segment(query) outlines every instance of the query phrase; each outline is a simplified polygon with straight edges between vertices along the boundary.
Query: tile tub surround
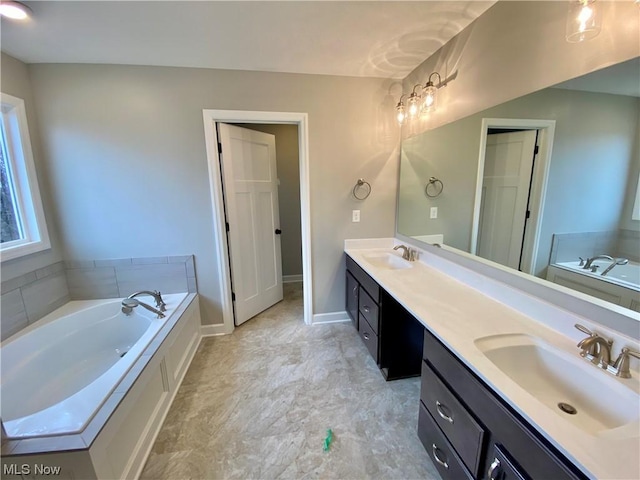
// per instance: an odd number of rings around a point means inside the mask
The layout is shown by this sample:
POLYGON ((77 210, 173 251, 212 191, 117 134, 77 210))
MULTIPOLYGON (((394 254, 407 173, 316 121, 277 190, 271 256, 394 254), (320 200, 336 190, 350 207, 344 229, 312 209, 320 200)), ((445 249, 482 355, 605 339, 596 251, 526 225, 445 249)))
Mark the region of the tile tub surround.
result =
POLYGON ((190 255, 178 256, 129 258, 98 260, 65 261, 65 268, 71 299, 76 300, 125 297, 138 290, 158 290, 163 293, 179 293, 183 292, 196 293, 197 289, 194 256, 190 255))
MULTIPOLYGON (((555 307, 541 299, 452 262, 437 254, 425 251, 411 269, 393 271, 378 268, 366 261, 365 253, 390 252, 395 240, 391 239, 385 249, 355 248, 356 243, 347 243, 345 251, 383 287, 417 318, 467 366, 547 439, 591 478, 640 478, 640 466, 637 460, 637 453, 640 449, 640 434, 637 423, 593 435, 587 435, 577 427, 563 420, 511 380, 490 361, 475 345, 474 340, 485 336, 516 333, 528 334, 571 354, 578 355, 577 343, 584 335, 573 328, 573 323, 581 323, 615 340, 614 344, 615 354, 624 345, 637 349, 637 341, 601 327, 588 318, 583 318, 569 311, 555 307)), ((640 389, 639 373, 635 362, 631 380, 614 379, 637 393, 640 389)))
POLYGON ((157 438, 140 479, 198 478, 203 479, 241 478, 263 479, 284 478, 321 478, 350 479, 355 478, 440 479, 416 434, 420 378, 386 382, 350 324, 303 325, 302 288, 299 284, 284 284, 285 300, 234 330, 230 335, 204 338, 157 438), (322 448, 327 428, 333 428, 334 439, 327 453, 322 448))
POLYGON ((1 289, 2 294, 0 301, 1 308, 0 337, 4 340, 70 301, 71 299, 63 262, 59 262, 2 282, 1 289))
POLYGON ((585 258, 603 254, 608 254, 617 257, 624 257, 636 262, 640 262, 640 253, 637 248, 640 243, 640 232, 622 229, 615 231, 554 234, 550 257, 550 264, 573 261, 578 261, 579 257, 585 258))
POLYGON ((1 288, 2 296, 0 302, 2 312, 1 333, 2 341, 71 300, 84 300, 125 297, 138 290, 158 290, 164 293, 197 293, 194 255, 182 255, 180 256, 128 258, 119 259, 66 261, 56 263, 3 282, 1 288))

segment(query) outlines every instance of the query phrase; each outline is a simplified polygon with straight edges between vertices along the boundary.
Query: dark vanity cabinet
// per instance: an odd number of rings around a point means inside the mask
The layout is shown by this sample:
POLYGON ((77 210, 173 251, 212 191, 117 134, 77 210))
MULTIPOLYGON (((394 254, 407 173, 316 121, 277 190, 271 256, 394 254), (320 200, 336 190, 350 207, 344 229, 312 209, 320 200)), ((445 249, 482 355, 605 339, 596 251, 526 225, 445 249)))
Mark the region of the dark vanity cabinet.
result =
POLYGON ((346 261, 346 309, 362 340, 386 379, 390 380, 420 375, 421 371, 424 327, 392 297, 373 280, 357 263, 347 256, 346 261))
POLYGON ((474 374, 431 333, 425 329, 418 431, 418 436, 444 479, 485 479, 504 480, 549 479, 558 480, 587 478, 474 374))

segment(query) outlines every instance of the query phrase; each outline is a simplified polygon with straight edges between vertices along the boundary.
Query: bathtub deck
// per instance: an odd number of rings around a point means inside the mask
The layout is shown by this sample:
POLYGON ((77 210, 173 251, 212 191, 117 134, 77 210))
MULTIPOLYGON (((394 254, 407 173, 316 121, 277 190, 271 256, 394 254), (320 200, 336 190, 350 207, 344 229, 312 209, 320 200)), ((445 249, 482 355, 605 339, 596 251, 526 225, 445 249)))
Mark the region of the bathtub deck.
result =
POLYGON ((158 436, 141 477, 147 479, 199 478, 206 479, 235 478, 440 478, 416 435, 420 378, 386 382, 350 323, 305 326, 302 320, 302 284, 285 284, 285 300, 235 330, 231 336, 204 338, 158 436), (333 441, 329 453, 322 450, 327 428, 333 429, 333 441))

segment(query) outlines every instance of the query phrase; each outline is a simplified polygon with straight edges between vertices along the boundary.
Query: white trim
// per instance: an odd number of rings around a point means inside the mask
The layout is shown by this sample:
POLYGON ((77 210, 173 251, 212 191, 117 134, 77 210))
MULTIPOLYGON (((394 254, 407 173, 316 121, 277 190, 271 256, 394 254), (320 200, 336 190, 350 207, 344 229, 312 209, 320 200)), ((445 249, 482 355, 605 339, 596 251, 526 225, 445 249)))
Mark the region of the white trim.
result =
POLYGON ((346 311, 339 311, 337 312, 333 312, 318 314, 313 314, 313 325, 335 323, 349 322, 351 321, 346 311))
POLYGON ((8 154, 7 162, 11 164, 11 169, 14 175, 13 181, 15 187, 16 199, 21 225, 24 231, 24 238, 6 243, 0 247, 2 262, 51 248, 39 187, 30 138, 24 100, 1 92, 2 116, 2 121, 7 138, 6 139, 8 154))
POLYGON ((532 252, 523 258, 522 272, 533 274, 537 258, 545 200, 545 193, 547 188, 556 120, 514 119, 490 118, 483 118, 482 121, 475 197, 474 204, 471 243, 470 252, 475 255, 477 251, 478 232, 480 215, 481 197, 486 148, 487 135, 489 128, 509 128, 534 129, 539 131, 538 143, 539 151, 534 166, 530 197, 530 227, 525 237, 525 252, 532 252))
POLYGON ((291 283, 302 282, 303 280, 303 275, 301 274, 298 274, 294 275, 283 275, 283 283, 291 283))
POLYGON ((222 324, 216 324, 212 325, 200 325, 200 335, 203 337, 216 336, 225 335, 229 333, 226 328, 226 325, 222 324))
POLYGON ((300 186, 303 282, 305 286, 303 293, 304 303, 304 322, 311 325, 313 314, 311 239, 311 221, 308 132, 308 117, 307 113, 223 110, 203 109, 203 115, 210 188, 213 212, 214 238, 217 257, 220 263, 219 274, 223 319, 223 327, 221 333, 230 333, 234 330, 233 309, 231 297, 231 285, 228 258, 228 249, 225 231, 224 207, 218 151, 218 138, 215 126, 216 122, 241 123, 296 124, 298 128, 300 174, 300 186))

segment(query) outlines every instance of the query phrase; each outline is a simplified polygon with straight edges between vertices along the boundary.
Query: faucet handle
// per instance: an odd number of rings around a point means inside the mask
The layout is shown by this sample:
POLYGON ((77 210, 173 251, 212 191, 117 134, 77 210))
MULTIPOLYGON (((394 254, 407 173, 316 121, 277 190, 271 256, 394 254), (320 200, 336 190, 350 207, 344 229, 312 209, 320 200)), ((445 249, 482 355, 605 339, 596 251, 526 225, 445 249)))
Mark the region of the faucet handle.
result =
POLYGON ((629 365, 629 356, 633 356, 636 358, 640 359, 640 352, 635 351, 628 348, 629 347, 623 347, 620 354, 612 366, 607 367, 608 371, 616 376, 623 378, 631 378, 630 370, 629 365))
POLYGON ((584 333, 591 336, 597 335, 596 334, 584 326, 580 324, 576 323, 574 326, 575 328, 584 333))

